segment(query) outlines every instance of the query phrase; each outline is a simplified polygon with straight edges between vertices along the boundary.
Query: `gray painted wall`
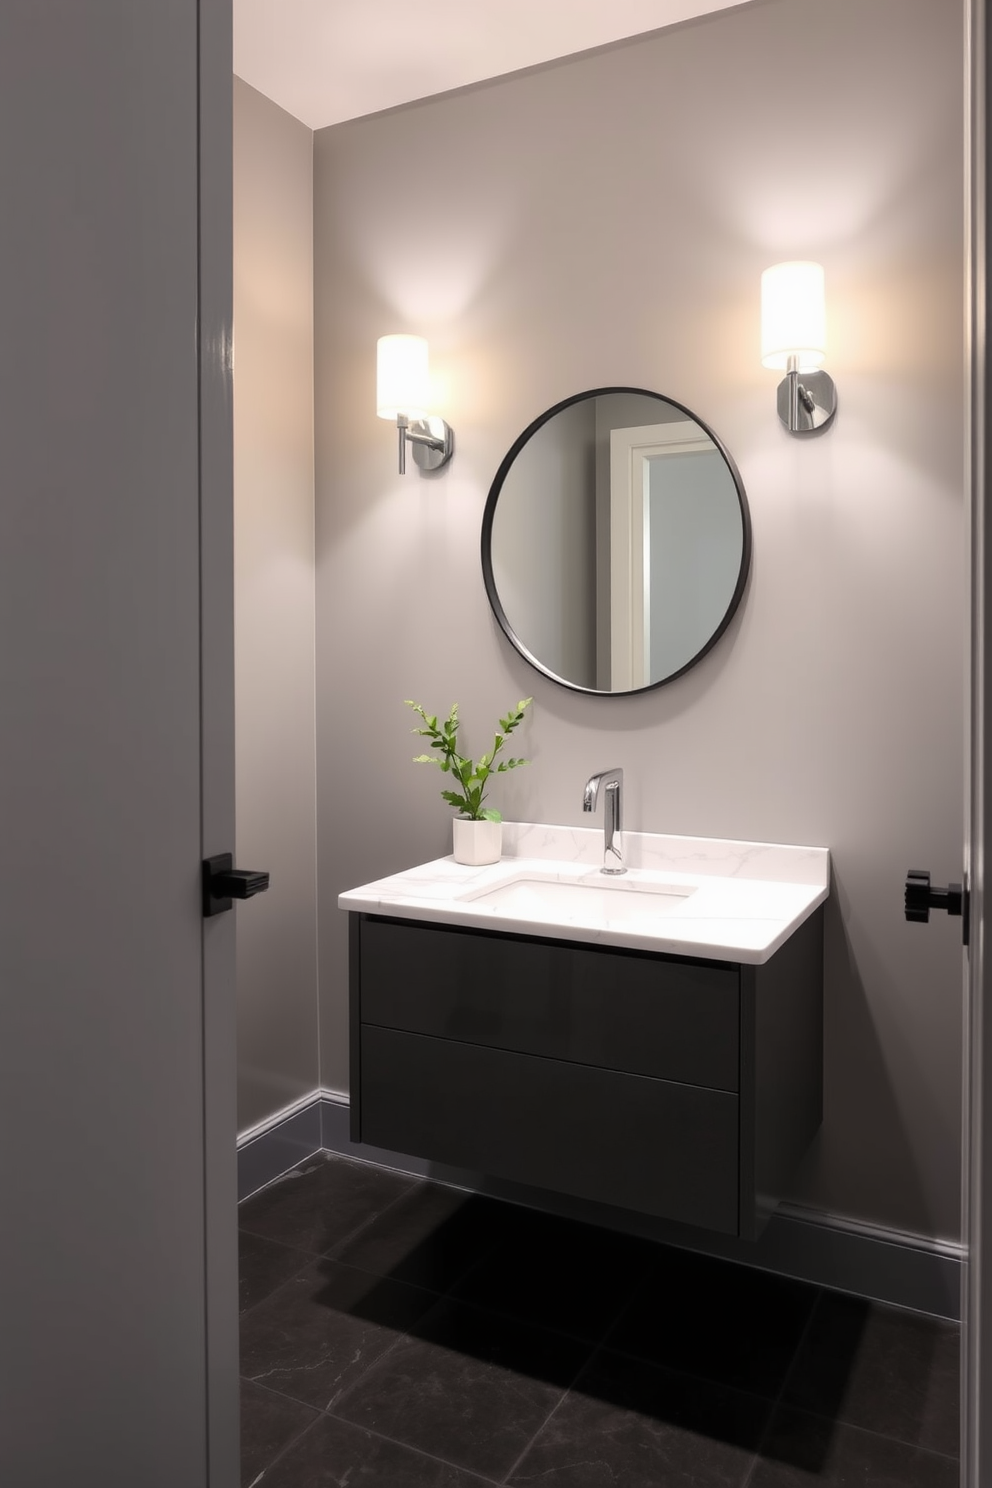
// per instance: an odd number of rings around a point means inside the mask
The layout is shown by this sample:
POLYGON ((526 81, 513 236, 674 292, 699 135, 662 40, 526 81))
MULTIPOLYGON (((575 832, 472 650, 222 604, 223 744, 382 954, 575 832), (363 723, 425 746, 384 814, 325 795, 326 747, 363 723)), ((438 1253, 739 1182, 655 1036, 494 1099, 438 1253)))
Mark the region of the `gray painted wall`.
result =
POLYGON ((237 918, 239 1127, 242 1131, 312 1090, 318 1082, 315 854, 312 131, 239 79, 234 80, 234 335, 236 730, 238 862, 271 871, 271 887, 237 918))
POLYGON ((629 823, 645 830, 828 844, 836 866, 826 948, 826 1121, 792 1197, 844 1214, 947 1238, 959 1234, 960 925, 905 926, 901 913, 901 879, 912 863, 954 876, 961 864, 963 715, 962 142, 960 13, 941 0, 771 0, 586 57, 319 132, 315 140, 318 762, 322 1082, 347 1086, 345 922, 333 907, 338 890, 450 850, 449 816, 432 773, 414 768, 405 696, 441 709, 457 698, 470 729, 483 736, 509 701, 534 693, 533 715, 517 739, 534 764, 501 782, 497 803, 509 817, 579 824, 581 786, 592 769, 626 767, 629 823), (590 699, 554 687, 509 650, 488 611, 479 571, 479 526, 488 485, 506 448, 536 414, 573 391, 611 383, 651 387, 695 409, 724 439, 742 471, 755 527, 750 592, 727 634, 699 667, 659 692, 628 700, 590 699), (831 368, 841 397, 836 426, 822 439, 791 440, 775 417, 775 376, 759 366, 759 274, 770 262, 816 256, 827 268, 831 368), (456 428, 457 456, 441 479, 396 476, 394 439, 374 414, 375 337, 402 328, 429 335, 441 412, 456 428), (829 109, 829 125, 811 136, 806 124, 811 97, 829 109), (422 162, 434 162, 444 189, 425 187, 422 162))

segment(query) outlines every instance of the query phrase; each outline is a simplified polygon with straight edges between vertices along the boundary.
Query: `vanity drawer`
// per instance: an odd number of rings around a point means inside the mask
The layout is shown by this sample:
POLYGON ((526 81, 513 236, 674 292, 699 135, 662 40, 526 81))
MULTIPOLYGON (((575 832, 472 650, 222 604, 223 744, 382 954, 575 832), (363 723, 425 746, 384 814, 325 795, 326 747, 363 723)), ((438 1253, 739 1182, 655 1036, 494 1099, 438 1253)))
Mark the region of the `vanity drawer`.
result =
POLYGON ((730 1092, 739 1088, 739 975, 738 968, 557 942, 361 917, 359 938, 361 1022, 383 1027, 730 1092))
POLYGON ((364 1025, 361 1030, 361 1141, 542 1188, 731 1234, 738 1230, 738 1099, 733 1094, 496 1049, 364 1025))

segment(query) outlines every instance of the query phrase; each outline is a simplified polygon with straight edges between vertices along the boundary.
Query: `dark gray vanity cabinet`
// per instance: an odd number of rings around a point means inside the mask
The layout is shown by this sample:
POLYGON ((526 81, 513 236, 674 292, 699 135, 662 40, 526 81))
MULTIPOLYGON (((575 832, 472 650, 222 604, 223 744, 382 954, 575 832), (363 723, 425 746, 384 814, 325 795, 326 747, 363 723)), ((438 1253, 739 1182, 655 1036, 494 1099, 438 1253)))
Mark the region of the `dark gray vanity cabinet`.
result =
POLYGON ((355 913, 351 914, 351 1138, 372 1145, 718 1232, 755 1239, 777 1203, 820 1124, 822 1099, 822 909, 818 909, 764 966, 702 960, 355 913))

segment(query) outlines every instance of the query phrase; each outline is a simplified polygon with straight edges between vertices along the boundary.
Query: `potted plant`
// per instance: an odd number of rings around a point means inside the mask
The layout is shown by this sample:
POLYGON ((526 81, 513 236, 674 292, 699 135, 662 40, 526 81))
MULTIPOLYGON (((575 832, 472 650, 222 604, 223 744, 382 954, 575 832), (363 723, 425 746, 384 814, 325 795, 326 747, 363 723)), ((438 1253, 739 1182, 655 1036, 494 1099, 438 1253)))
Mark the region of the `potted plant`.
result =
POLYGON ((500 720, 492 748, 476 762, 460 753, 458 747, 459 716, 457 703, 453 704, 447 718, 440 723, 437 715, 429 715, 421 705, 411 700, 405 702, 422 718, 423 726, 414 728, 414 734, 430 739, 436 753, 416 756, 414 762, 436 764, 443 773, 452 775, 458 787, 441 791, 442 797, 460 813, 453 821, 453 844, 455 861, 463 864, 478 866, 499 861, 501 851, 501 815, 497 810, 483 806, 490 777, 529 763, 526 759, 511 757, 496 762, 508 736, 520 725, 532 698, 522 700, 500 720))

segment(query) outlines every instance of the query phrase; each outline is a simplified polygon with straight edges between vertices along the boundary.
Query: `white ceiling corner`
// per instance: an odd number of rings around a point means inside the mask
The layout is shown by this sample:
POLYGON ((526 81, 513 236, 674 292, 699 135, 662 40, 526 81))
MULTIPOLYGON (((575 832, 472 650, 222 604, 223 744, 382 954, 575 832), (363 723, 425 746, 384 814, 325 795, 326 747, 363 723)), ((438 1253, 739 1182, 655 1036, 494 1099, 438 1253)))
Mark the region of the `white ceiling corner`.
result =
POLYGON ((419 0, 415 6, 408 0, 234 0, 234 73, 310 127, 316 129, 593 48, 746 2, 742 0, 419 0))

